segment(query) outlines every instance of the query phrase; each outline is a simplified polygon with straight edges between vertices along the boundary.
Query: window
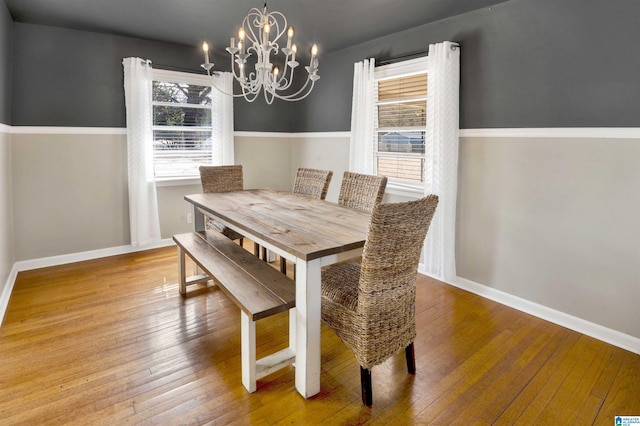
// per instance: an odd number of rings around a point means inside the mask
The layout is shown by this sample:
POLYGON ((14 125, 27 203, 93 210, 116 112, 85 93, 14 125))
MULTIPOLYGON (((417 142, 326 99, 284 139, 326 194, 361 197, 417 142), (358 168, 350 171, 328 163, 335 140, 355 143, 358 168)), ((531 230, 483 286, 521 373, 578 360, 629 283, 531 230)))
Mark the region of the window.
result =
POLYGON ((159 70, 154 70, 152 92, 152 115, 154 173, 157 180, 194 177, 199 177, 198 167, 202 164, 212 164, 214 151, 216 103, 213 96, 211 84, 207 76, 159 70))
POLYGON ((401 186, 419 186, 424 180, 425 137, 426 129, 427 87, 426 58, 419 59, 378 67, 375 71, 375 97, 376 107, 374 112, 375 164, 377 174, 387 176, 391 183, 401 186))

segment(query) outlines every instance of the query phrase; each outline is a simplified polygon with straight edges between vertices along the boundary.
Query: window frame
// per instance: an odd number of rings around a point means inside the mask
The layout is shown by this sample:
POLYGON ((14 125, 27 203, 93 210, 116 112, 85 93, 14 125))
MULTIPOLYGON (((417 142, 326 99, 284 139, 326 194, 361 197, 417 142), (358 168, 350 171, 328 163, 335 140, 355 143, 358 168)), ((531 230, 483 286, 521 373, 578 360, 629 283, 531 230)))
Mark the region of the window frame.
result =
MULTIPOLYGON (((374 116, 373 129, 375 137, 373 141, 375 161, 374 162, 374 171, 377 175, 378 142, 377 127, 377 81, 399 78, 424 73, 428 73, 428 56, 422 57, 375 67, 374 72, 374 76, 376 91, 376 100, 374 116)), ((422 195, 424 191, 424 182, 420 183, 411 183, 394 180, 389 177, 387 185, 387 191, 399 195, 413 198, 422 195)), ((425 152, 428 141, 425 139, 425 152)), ((425 158, 425 154, 423 154, 423 159, 425 158)))
MULTIPOLYGON (((207 75, 177 71, 158 69, 153 69, 152 74, 152 82, 159 81, 211 87, 212 91, 216 90, 212 85, 210 79, 207 75)), ((191 185, 200 184, 200 179, 199 175, 164 176, 158 177, 155 173, 155 151, 152 147, 153 156, 154 178, 157 186, 163 187, 166 186, 191 185)), ((151 98, 151 131, 153 136, 154 131, 167 126, 157 126, 153 124, 153 110, 155 105, 166 105, 166 103, 153 101, 153 91, 149 95, 151 98)), ((194 108, 210 109, 212 117, 218 112, 213 109, 217 106, 213 98, 211 104, 208 108, 200 106, 194 108)), ((211 139, 213 140, 215 130, 212 122, 209 131, 211 139)), ((195 126, 186 126, 181 128, 190 130, 195 126)), ((212 143, 210 154, 213 156, 214 148, 212 143)), ((152 135, 152 142, 154 145, 155 139, 152 135)), ((182 106, 185 104, 176 104, 176 106, 182 106)))

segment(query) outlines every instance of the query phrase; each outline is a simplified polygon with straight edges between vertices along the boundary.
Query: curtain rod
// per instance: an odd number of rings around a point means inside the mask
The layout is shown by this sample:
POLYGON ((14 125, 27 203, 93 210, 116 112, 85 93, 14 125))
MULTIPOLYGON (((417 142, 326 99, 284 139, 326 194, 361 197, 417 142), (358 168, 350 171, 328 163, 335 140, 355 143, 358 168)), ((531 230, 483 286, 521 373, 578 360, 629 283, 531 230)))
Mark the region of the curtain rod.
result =
MULTIPOLYGON (((428 56, 428 48, 427 50, 423 50, 410 53, 386 59, 376 62, 376 66, 388 65, 393 63, 416 58, 421 57, 428 56)), ((452 50, 458 49, 459 44, 455 42, 451 42, 452 50)))
POLYGON ((376 61, 376 66, 388 65, 396 62, 400 62, 405 60, 412 59, 420 57, 428 56, 428 50, 422 50, 424 51, 419 51, 398 56, 391 58, 385 59, 380 61, 376 61))
POLYGON ((156 69, 171 71, 178 71, 192 73, 199 73, 203 71, 201 70, 191 69, 179 67, 168 65, 162 64, 152 63, 152 67, 156 69))

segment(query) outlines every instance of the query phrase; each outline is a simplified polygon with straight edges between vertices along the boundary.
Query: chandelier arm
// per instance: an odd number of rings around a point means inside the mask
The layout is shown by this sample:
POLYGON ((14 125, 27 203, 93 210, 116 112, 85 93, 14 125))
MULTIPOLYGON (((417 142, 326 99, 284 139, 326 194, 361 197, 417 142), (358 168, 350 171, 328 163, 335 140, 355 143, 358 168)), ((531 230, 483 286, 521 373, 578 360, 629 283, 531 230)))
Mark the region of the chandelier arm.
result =
POLYGON ((243 87, 242 90, 242 94, 239 95, 242 96, 250 103, 255 101, 259 94, 259 91, 251 92, 247 92, 243 87), (249 95, 253 95, 252 97, 249 95))
POLYGON ((256 8, 252 8, 244 19, 242 24, 242 28, 245 28, 245 37, 250 39, 250 40, 254 45, 258 39, 254 31, 254 27, 258 28, 260 24, 251 23, 252 18, 256 23, 258 18, 262 16, 262 12, 256 8))
POLYGON ((290 66, 285 66, 285 71, 283 74, 283 78, 285 78, 287 74, 287 67, 289 70, 289 76, 286 81, 287 81, 287 84, 282 87, 281 86, 281 90, 286 90, 290 88, 292 84, 294 75, 293 77, 294 71, 293 73, 293 68, 289 67, 290 66))
POLYGON ((264 95, 264 98, 267 104, 270 105, 273 103, 274 100, 275 99, 273 98, 278 96, 273 92, 265 90, 263 91, 264 95))
POLYGON ((281 99, 287 101, 295 101, 303 99, 309 95, 314 87, 315 81, 311 80, 312 79, 307 79, 307 80, 300 90, 292 94, 288 95, 282 95, 278 97, 281 99), (306 90, 302 97, 296 97, 298 96, 306 90), (311 86, 307 90, 307 88, 311 82, 311 86))
POLYGON ((245 96, 242 94, 238 94, 228 93, 222 89, 217 86, 214 81, 214 77, 216 76, 210 75, 209 75, 211 83, 212 86, 217 90, 223 94, 229 96, 236 98, 236 97, 240 97, 245 96))
POLYGON ((240 67, 239 65, 235 63, 234 56, 235 55, 231 55, 231 71, 233 74, 234 79, 238 81, 241 79, 240 74, 237 74, 236 71, 236 67, 238 68, 238 72, 240 71, 240 67))
POLYGON ((276 27, 276 30, 277 34, 274 39, 274 42, 280 39, 283 35, 288 29, 286 17, 280 12, 278 11, 274 11, 269 13, 269 16, 273 18, 273 22, 276 27), (277 16, 278 16, 282 19, 282 23, 283 25, 281 29, 280 24, 278 21, 277 16))

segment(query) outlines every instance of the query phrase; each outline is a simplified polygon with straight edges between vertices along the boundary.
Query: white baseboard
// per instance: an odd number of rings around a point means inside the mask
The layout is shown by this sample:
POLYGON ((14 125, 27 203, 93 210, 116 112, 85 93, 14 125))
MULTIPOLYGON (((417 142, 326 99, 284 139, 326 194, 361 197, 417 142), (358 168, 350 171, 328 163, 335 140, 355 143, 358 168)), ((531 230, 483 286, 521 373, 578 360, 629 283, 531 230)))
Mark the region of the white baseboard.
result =
POLYGON ((1 295, 0 296, 0 325, 1 325, 5 315, 18 272, 71 263, 136 252, 152 249, 170 246, 175 244, 172 238, 162 240, 158 243, 141 247, 134 247, 130 245, 95 250, 56 256, 20 261, 15 263, 8 277, 1 295))
POLYGON ((175 244, 172 238, 162 240, 155 244, 148 245, 143 247, 135 247, 128 245, 88 251, 63 255, 54 256, 36 259, 21 261, 16 262, 15 266, 19 272, 29 270, 83 261, 124 254, 147 250, 157 248, 170 246, 175 244))
POLYGON ((536 303, 478 283, 458 276, 455 281, 449 284, 462 289, 510 307, 556 324, 613 345, 640 355, 640 338, 625 334, 620 332, 536 303))
POLYGON ((15 263, 10 272, 6 282, 3 288, 2 294, 0 294, 0 327, 4 319, 12 291, 18 274, 18 270, 15 263))

